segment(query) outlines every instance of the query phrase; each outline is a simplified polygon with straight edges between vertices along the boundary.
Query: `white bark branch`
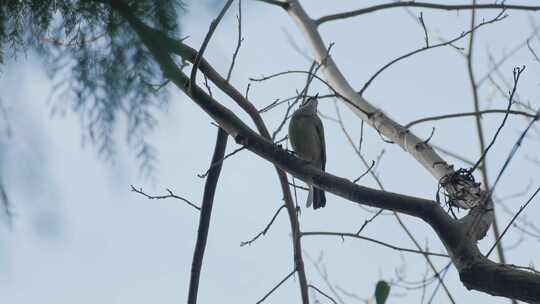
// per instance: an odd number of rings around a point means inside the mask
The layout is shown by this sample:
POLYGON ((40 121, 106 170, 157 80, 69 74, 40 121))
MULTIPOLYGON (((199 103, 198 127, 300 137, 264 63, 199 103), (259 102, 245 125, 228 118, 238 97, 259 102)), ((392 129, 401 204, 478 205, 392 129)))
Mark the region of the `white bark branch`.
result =
MULTIPOLYGON (((316 22, 309 17, 298 0, 290 0, 286 10, 302 32, 315 57, 319 64, 323 65, 321 69, 332 88, 355 105, 344 102, 357 116, 371 126, 384 137, 398 145, 416 159, 436 180, 441 181, 454 173, 453 167, 434 151, 430 145, 426 143, 409 130, 393 120, 381 110, 374 106, 355 91, 338 68, 331 55, 327 53, 327 48, 318 31, 316 22)), ((448 185, 446 191, 451 194, 459 194, 457 199, 453 201, 459 207, 468 209, 480 204, 482 197, 482 192, 477 184, 469 183, 464 186, 448 185)))

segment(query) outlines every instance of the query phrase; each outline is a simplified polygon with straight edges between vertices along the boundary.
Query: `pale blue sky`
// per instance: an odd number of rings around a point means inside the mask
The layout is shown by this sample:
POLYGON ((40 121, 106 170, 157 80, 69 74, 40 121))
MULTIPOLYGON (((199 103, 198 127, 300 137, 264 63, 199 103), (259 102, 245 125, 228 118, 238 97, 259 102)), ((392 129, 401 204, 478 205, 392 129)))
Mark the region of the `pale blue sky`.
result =
MULTIPOLYGON (((0 224, 0 303, 97 303, 104 304, 185 303, 199 213, 182 202, 173 200, 150 201, 128 191, 131 183, 155 194, 164 194, 166 187, 198 204, 201 198, 204 181, 195 175, 207 169, 216 132, 208 116, 174 87, 169 112, 159 115, 159 126, 149 139, 160 153, 154 181, 140 179, 132 153, 122 148, 113 165, 100 160, 91 147, 82 148, 78 117, 74 115, 50 119, 50 105, 45 103, 52 86, 37 58, 32 53, 6 65, 0 80, 0 97, 11 112, 13 135, 9 141, 1 141, 0 158, 3 179, 9 191, 16 215, 12 232, 0 224)), ((293 268, 288 221, 285 214, 281 214, 267 235, 249 247, 239 247, 240 242, 250 238, 264 227, 281 203, 278 182, 271 164, 244 150, 226 161, 217 192, 200 288, 200 303, 254 303, 293 268)), ((473 109, 464 60, 453 48, 440 48, 409 59, 390 68, 366 91, 366 97, 399 122, 406 123, 419 117, 473 109)), ((352 84, 358 88, 384 63, 424 44, 423 30, 400 8, 321 26, 321 32, 326 43, 335 42, 331 54, 352 84)), ((324 261, 332 283, 365 298, 371 296, 377 279, 394 280, 396 268, 403 270, 409 280, 420 280, 425 269, 424 258, 399 252, 363 241, 321 237, 303 239, 305 252, 316 260, 324 251, 324 261)), ((245 90, 249 78, 286 70, 307 69, 310 64, 290 46, 287 35, 308 52, 303 37, 289 18, 281 9, 244 0, 244 41, 232 81, 241 91, 245 90)), ((437 183, 424 169, 398 147, 383 142, 374 131, 366 127, 363 149, 368 160, 376 159, 382 148, 386 151, 377 170, 387 190, 433 199, 437 183)), ((531 33, 529 15, 540 24, 538 15, 511 11, 504 21, 477 31, 476 67, 479 78, 489 69, 488 50, 498 59, 531 33)), ((327 207, 322 210, 303 210, 300 220, 304 231, 320 230, 355 232, 370 214, 350 203, 329 194, 327 207)), ((437 127, 432 141, 473 160, 478 157, 474 119, 463 119, 419 125, 413 129, 419 136, 428 137, 432 126, 437 127)), ((522 191, 530 183, 529 193, 540 184, 537 166, 524 158, 538 154, 540 134, 533 131, 499 185, 496 194, 502 196, 522 191)), ((324 121, 327 141, 328 171, 347 178, 356 178, 364 169, 335 123, 324 121)), ((225 75, 236 42, 235 5, 220 25, 206 52, 206 58, 225 75)), ((528 65, 518 89, 520 97, 538 108, 540 66, 525 47, 502 66, 501 71, 510 80, 513 66, 528 65)), ((302 87, 303 77, 292 76, 254 84, 249 96, 259 108, 276 99, 290 96, 302 87)), ((199 46, 215 13, 205 1, 192 1, 183 20, 183 34, 191 36, 186 42, 195 47, 199 46)), ((469 13, 423 10, 425 22, 431 31, 447 38, 457 35, 468 28, 469 13)), ((520 117, 511 117, 489 157, 489 171, 492 181, 527 121, 520 117)), ((382 216, 366 228, 365 235, 408 248, 414 248, 391 216, 382 216)), ((445 280, 458 303, 505 303, 509 301, 464 289, 455 270, 451 268, 445 280)), ((507 252, 508 262, 516 264, 538 263, 538 239, 526 237, 519 248, 507 252)), ((352 1, 322 1, 302 1, 308 13, 314 17, 360 7, 352 1)), ((431 251, 445 250, 427 225, 411 217, 403 218, 422 244, 428 243, 431 251)), ((266 303, 298 303, 299 295, 296 280, 288 280, 266 303)), ((396 288, 388 303, 420 303, 420 292, 396 288)), ((358 139, 360 122, 344 107, 342 112, 351 133, 358 139)), ((270 129, 275 128, 282 117, 283 108, 263 115, 270 129)), ((502 117, 493 114, 483 119, 490 139, 502 117)), ((307 260, 309 279, 324 291, 329 289, 307 260)), ((517 230, 511 230, 503 242, 509 246, 521 238, 517 230)), ((487 83, 480 91, 484 106, 493 88, 487 83)), ((333 104, 321 102, 321 111, 335 117, 333 104)), ((537 201, 526 210, 529 220, 540 211, 537 201)), ((505 202, 510 209, 517 210, 526 197, 505 202)), ((495 94, 493 108, 504 108, 507 100, 495 94)), ((246 118, 231 101, 216 93, 218 99, 246 118)), ((433 303, 448 303, 447 298, 440 289, 433 303)), ((504 227, 511 217, 499 210, 500 226, 504 227)), ((491 235, 481 242, 481 248, 489 248, 493 242, 491 235)), ((495 11, 481 12, 479 19, 494 17, 495 11)), ((375 187, 373 180, 366 176, 360 184, 375 187)), ((439 268, 446 264, 446 259, 433 258, 439 268)), ((327 93, 323 86, 316 84, 313 92, 327 93)), ((540 39, 531 44, 540 51, 540 39)), ((359 301, 342 296, 348 304, 359 301)), ((377 1, 363 1, 362 5, 381 3, 377 1)), ((464 165, 447 157, 457 167, 464 165)), ((228 149, 238 148, 231 140, 228 149)), ((456 44, 464 47, 467 41, 463 40, 456 44)))

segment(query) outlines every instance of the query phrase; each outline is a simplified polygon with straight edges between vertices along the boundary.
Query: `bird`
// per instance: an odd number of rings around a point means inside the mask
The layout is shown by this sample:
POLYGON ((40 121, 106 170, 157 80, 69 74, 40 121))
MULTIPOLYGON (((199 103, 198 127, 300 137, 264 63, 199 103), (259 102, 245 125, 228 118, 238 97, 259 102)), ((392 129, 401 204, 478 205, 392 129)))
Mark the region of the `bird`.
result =
MULTIPOLYGON (((289 139, 296 155, 302 159, 307 161, 312 165, 324 171, 326 164, 326 154, 324 130, 322 122, 317 113, 318 100, 317 95, 314 97, 310 97, 304 100, 296 111, 292 115, 289 125, 288 133, 289 139)), ((306 204, 306 207, 310 207, 313 203, 314 210, 326 206, 326 199, 325 192, 321 189, 309 184, 309 192, 306 204)))

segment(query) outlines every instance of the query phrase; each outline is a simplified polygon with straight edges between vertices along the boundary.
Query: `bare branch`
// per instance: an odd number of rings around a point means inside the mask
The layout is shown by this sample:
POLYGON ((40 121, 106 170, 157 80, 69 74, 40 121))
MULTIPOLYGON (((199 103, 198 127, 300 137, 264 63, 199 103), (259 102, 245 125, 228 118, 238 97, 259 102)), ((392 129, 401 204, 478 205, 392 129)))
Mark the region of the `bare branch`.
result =
MULTIPOLYGON (((332 87, 330 83, 320 77, 316 75, 306 71, 296 70, 291 70, 268 75, 270 76, 264 76, 257 78, 250 78, 250 81, 259 81, 257 82, 263 81, 280 76, 288 74, 310 74, 314 78, 318 80, 324 84, 333 92, 335 96, 340 98, 346 102, 349 105, 368 116, 369 118, 372 114, 363 109, 357 105, 352 101, 346 97, 340 94, 337 90, 332 87)), ((324 65, 319 65, 322 66, 324 65)))
MULTIPOLYGON (((116 0, 111 3, 132 26, 152 53, 154 57, 161 66, 164 75, 195 101, 202 101, 209 97, 197 87, 197 92, 190 92, 186 90, 188 85, 184 80, 184 75, 181 70, 176 69, 171 57, 171 53, 180 56, 185 60, 192 62, 198 57, 197 51, 177 39, 173 39, 146 25, 129 13, 122 1, 116 0)), ((289 188, 288 179, 284 171, 279 166, 275 166, 286 206, 292 233, 293 257, 295 268, 298 274, 299 284, 303 304, 309 304, 309 296, 300 240, 298 236, 300 232, 300 227, 293 199, 289 188)), ((272 138, 259 112, 251 102, 216 71, 204 58, 200 55, 200 69, 214 84, 230 97, 247 113, 266 142, 272 138)), ((216 109, 224 109, 221 105, 215 104, 213 98, 207 106, 214 105, 218 107, 207 111, 211 116, 222 111, 216 109)), ((231 129, 227 128, 230 135, 236 135, 231 129)), ((217 119, 218 122, 226 122, 221 119, 217 119)), ((234 115, 231 111, 225 110, 230 114, 234 115)))
POLYGON ((417 124, 430 121, 442 120, 461 117, 474 116, 481 116, 485 114, 490 114, 499 113, 519 115, 533 118, 537 116, 534 114, 522 111, 515 110, 497 109, 491 109, 489 110, 484 110, 477 112, 465 112, 461 113, 447 114, 422 118, 412 121, 405 125, 406 128, 409 128, 417 124))
POLYGON ((365 228, 370 223, 381 214, 385 210, 383 209, 379 209, 375 214, 368 219, 364 221, 364 222, 357 232, 356 231, 356 235, 359 235, 365 228))
MULTIPOLYGON (((525 66, 521 67, 523 68, 518 67, 514 68, 513 74, 514 76, 514 85, 509 97, 507 112, 504 117, 499 127, 496 131, 491 141, 487 147, 483 151, 481 156, 475 164, 470 170, 470 174, 472 174, 476 168, 480 165, 491 148, 495 142, 500 132, 504 126, 509 115, 510 109, 513 103, 513 98, 516 91, 517 87, 521 74, 525 70, 525 66)), ((479 119, 477 115, 477 122, 479 119)))
POLYGON ((325 266, 323 262, 323 253, 321 250, 319 257, 316 261, 310 257, 307 253, 305 255, 309 262, 310 261, 319 275, 323 280, 326 285, 330 291, 335 297, 340 304, 346 304, 337 292, 330 280, 328 273, 325 266))
POLYGON ((477 87, 481 87, 485 81, 489 79, 493 72, 494 72, 499 69, 499 67, 503 64, 520 50, 525 46, 527 45, 528 40, 535 36, 540 30, 540 26, 534 25, 533 23, 533 29, 529 36, 519 44, 509 51, 503 57, 498 60, 493 62, 493 65, 488 72, 477 81, 477 87))
POLYGON ((375 161, 372 161, 372 163, 366 171, 361 175, 357 178, 353 180, 353 183, 357 183, 360 179, 366 175, 371 172, 371 171, 374 167, 376 163, 375 161))
POLYGON ((242 247, 246 245, 250 245, 254 242, 260 237, 266 235, 266 234, 272 225, 282 209, 283 209, 287 206, 283 205, 274 213, 274 214, 270 221, 269 222, 264 229, 248 241, 242 241, 240 244, 241 248, 242 247))
POLYGON ((448 272, 449 266, 450 268, 451 263, 449 263, 441 270, 442 276, 440 273, 436 273, 435 277, 439 278, 438 284, 436 286, 428 302, 426 303, 430 304, 432 303, 435 296, 445 277, 448 272))
POLYGON ((378 71, 373 74, 359 91, 358 94, 362 95, 369 86, 381 73, 394 64, 400 61, 419 53, 432 49, 444 46, 450 45, 463 38, 469 35, 472 35, 472 33, 481 27, 490 24, 500 21, 508 16, 504 14, 504 10, 497 15, 497 16, 492 19, 483 22, 462 33, 456 37, 450 40, 443 42, 437 44, 431 45, 426 44, 426 46, 412 51, 396 58, 381 67, 378 71))
POLYGON ((401 7, 414 7, 434 9, 446 10, 450 11, 455 10, 490 9, 519 10, 537 11, 540 10, 540 6, 512 5, 502 3, 498 4, 497 3, 489 4, 473 4, 449 5, 434 3, 430 3, 415 1, 404 1, 400 2, 396 2, 377 5, 352 11, 329 15, 321 17, 315 21, 316 25, 335 20, 340 20, 354 17, 373 12, 386 9, 401 7))
POLYGON ((449 256, 445 254, 428 252, 424 251, 405 248, 399 247, 371 238, 352 233, 338 232, 315 231, 313 232, 302 232, 301 235, 302 237, 307 236, 337 236, 342 238, 347 237, 358 239, 366 240, 395 250, 400 251, 420 254, 448 258, 449 256))
POLYGON ((322 291, 318 288, 311 284, 310 284, 307 286, 315 290, 322 295, 331 301, 332 303, 337 304, 338 304, 332 297, 322 291))
MULTIPOLYGON (((201 211, 199 221, 196 244, 194 250, 191 269, 191 273, 189 285, 188 304, 196 304, 200 278, 209 230, 212 209, 216 190, 222 167, 222 163, 219 164, 211 168, 205 183, 201 211)), ((225 153, 228 139, 228 135, 224 129, 218 127, 215 146, 212 158, 212 163, 213 163, 222 158, 225 153)))
MULTIPOLYGON (((540 276, 528 272, 492 262, 481 255, 474 239, 464 234, 461 223, 453 220, 447 215, 439 204, 435 202, 368 188, 353 184, 347 180, 322 171, 289 154, 275 145, 265 137, 260 136, 250 128, 235 114, 206 93, 199 86, 194 86, 191 91, 186 89, 190 79, 175 64, 167 50, 170 50, 168 40, 159 35, 131 14, 124 4, 119 0, 111 0, 112 5, 137 33, 161 68, 166 78, 170 79, 176 86, 190 97, 192 101, 223 127, 238 143, 246 146, 251 151, 282 169, 317 187, 340 196, 350 201, 409 214, 422 219, 433 228, 448 250, 462 282, 467 287, 491 294, 532 302, 540 300, 540 276)), ((286 201, 293 230, 293 240, 295 255, 295 268, 299 274, 299 282, 306 279, 301 277, 298 267, 301 255, 297 254, 300 247, 297 236, 300 232, 295 210, 289 210, 290 204, 286 201)), ((298 1, 290 0, 291 6, 288 12, 296 13, 298 1)), ((225 86, 230 96, 236 96, 236 92, 225 86)), ((414 137, 407 138, 418 144, 414 137)), ((378 122, 378 116, 372 119, 378 122)), ((300 285, 307 285, 304 280, 300 285)), ((286 179, 284 183, 288 190, 286 179)), ((307 302, 303 294, 303 301, 307 302)))
POLYGON ((218 165, 220 165, 228 158, 245 149, 245 147, 240 147, 229 153, 225 155, 214 163, 212 163, 205 173, 196 175, 200 178, 204 178, 208 175, 212 168, 213 168, 218 165))
POLYGON ((237 17, 238 25, 238 34, 237 43, 232 59, 227 75, 226 80, 229 81, 231 77, 236 61, 241 45, 244 39, 243 40, 242 33, 242 0, 238 0, 238 13, 237 17))
POLYGON ((166 195, 154 196, 148 194, 143 191, 142 188, 137 189, 132 185, 130 185, 132 193, 133 192, 135 192, 144 196, 149 199, 162 199, 173 198, 181 200, 197 210, 200 210, 201 208, 183 197, 177 195, 173 193, 170 189, 166 189, 166 190, 169 194, 166 195))
POLYGON ((208 31, 193 64, 190 79, 188 90, 195 84, 197 71, 198 71, 200 62, 206 48, 215 30, 219 24, 222 18, 225 14, 234 0, 228 0, 222 9, 217 17, 212 21, 208 31))
POLYGON ((420 23, 422 27, 424 32, 425 46, 427 49, 429 46, 429 40, 428 31, 423 17, 423 13, 421 11, 420 14, 418 18, 420 23))
POLYGON ((529 204, 540 191, 540 187, 537 188, 537 189, 524 205, 520 206, 519 210, 516 213, 511 220, 507 225, 499 237, 492 246, 486 255, 487 258, 495 248, 502 238, 506 233, 510 227, 521 213, 529 204))
MULTIPOLYGON (((368 168, 367 162, 363 156, 353 143, 352 140, 345 127, 342 119, 338 104, 334 103, 338 122, 340 125, 343 132, 347 138, 350 144, 353 148, 366 167, 368 168)), ((400 226, 405 232, 409 238, 415 245, 419 250, 422 250, 418 242, 410 232, 396 212, 392 212, 395 218, 400 226)), ((357 232, 356 235, 360 234, 365 228, 370 223, 382 213, 383 209, 382 208, 375 213, 375 214, 365 221, 357 232)), ((378 185, 381 190, 385 190, 380 180, 374 170, 368 170, 368 171, 374 179, 378 185)), ((430 259, 426 254, 425 257, 428 264, 435 271, 436 271, 433 264, 430 259)), ((453 301, 452 296, 444 284, 445 290, 452 303, 453 301)), ((382 153, 376 163, 378 164, 382 153)))
POLYGON ((527 46, 529 50, 533 56, 535 60, 535 61, 540 62, 540 58, 539 57, 534 50, 530 44, 530 39, 525 40, 527 41, 527 46))
MULTIPOLYGON (((206 245, 208 237, 210 222, 215 194, 221 171, 228 140, 228 134, 223 128, 219 127, 217 133, 215 146, 207 179, 205 183, 201 211, 200 215, 196 242, 193 254, 187 304, 196 304, 197 300, 200 278, 206 245)), ((217 18, 212 21, 211 25, 192 68, 190 80, 187 89, 190 92, 196 83, 196 75, 200 61, 213 33, 233 1, 229 0, 222 9, 217 18)), ((234 56, 228 73, 230 78, 234 64, 235 59, 234 56)), ((207 79, 205 76, 205 83, 208 88, 211 97, 210 87, 207 83, 207 79)))
POLYGON ((263 302, 275 291, 292 276, 293 276, 296 271, 297 270, 293 270, 287 275, 279 282, 266 294, 258 301, 257 300, 256 304, 259 304, 263 302))

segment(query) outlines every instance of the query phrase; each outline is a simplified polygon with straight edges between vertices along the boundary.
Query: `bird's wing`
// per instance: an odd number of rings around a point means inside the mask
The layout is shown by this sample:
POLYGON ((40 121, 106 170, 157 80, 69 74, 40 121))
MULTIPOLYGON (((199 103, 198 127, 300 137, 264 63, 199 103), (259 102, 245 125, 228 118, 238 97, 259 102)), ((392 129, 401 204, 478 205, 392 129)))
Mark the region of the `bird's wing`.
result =
POLYGON ((326 160, 326 150, 324 132, 324 128, 321 120, 317 115, 315 121, 315 126, 319 140, 320 140, 321 154, 321 160, 322 168, 323 172, 325 170, 326 160))

